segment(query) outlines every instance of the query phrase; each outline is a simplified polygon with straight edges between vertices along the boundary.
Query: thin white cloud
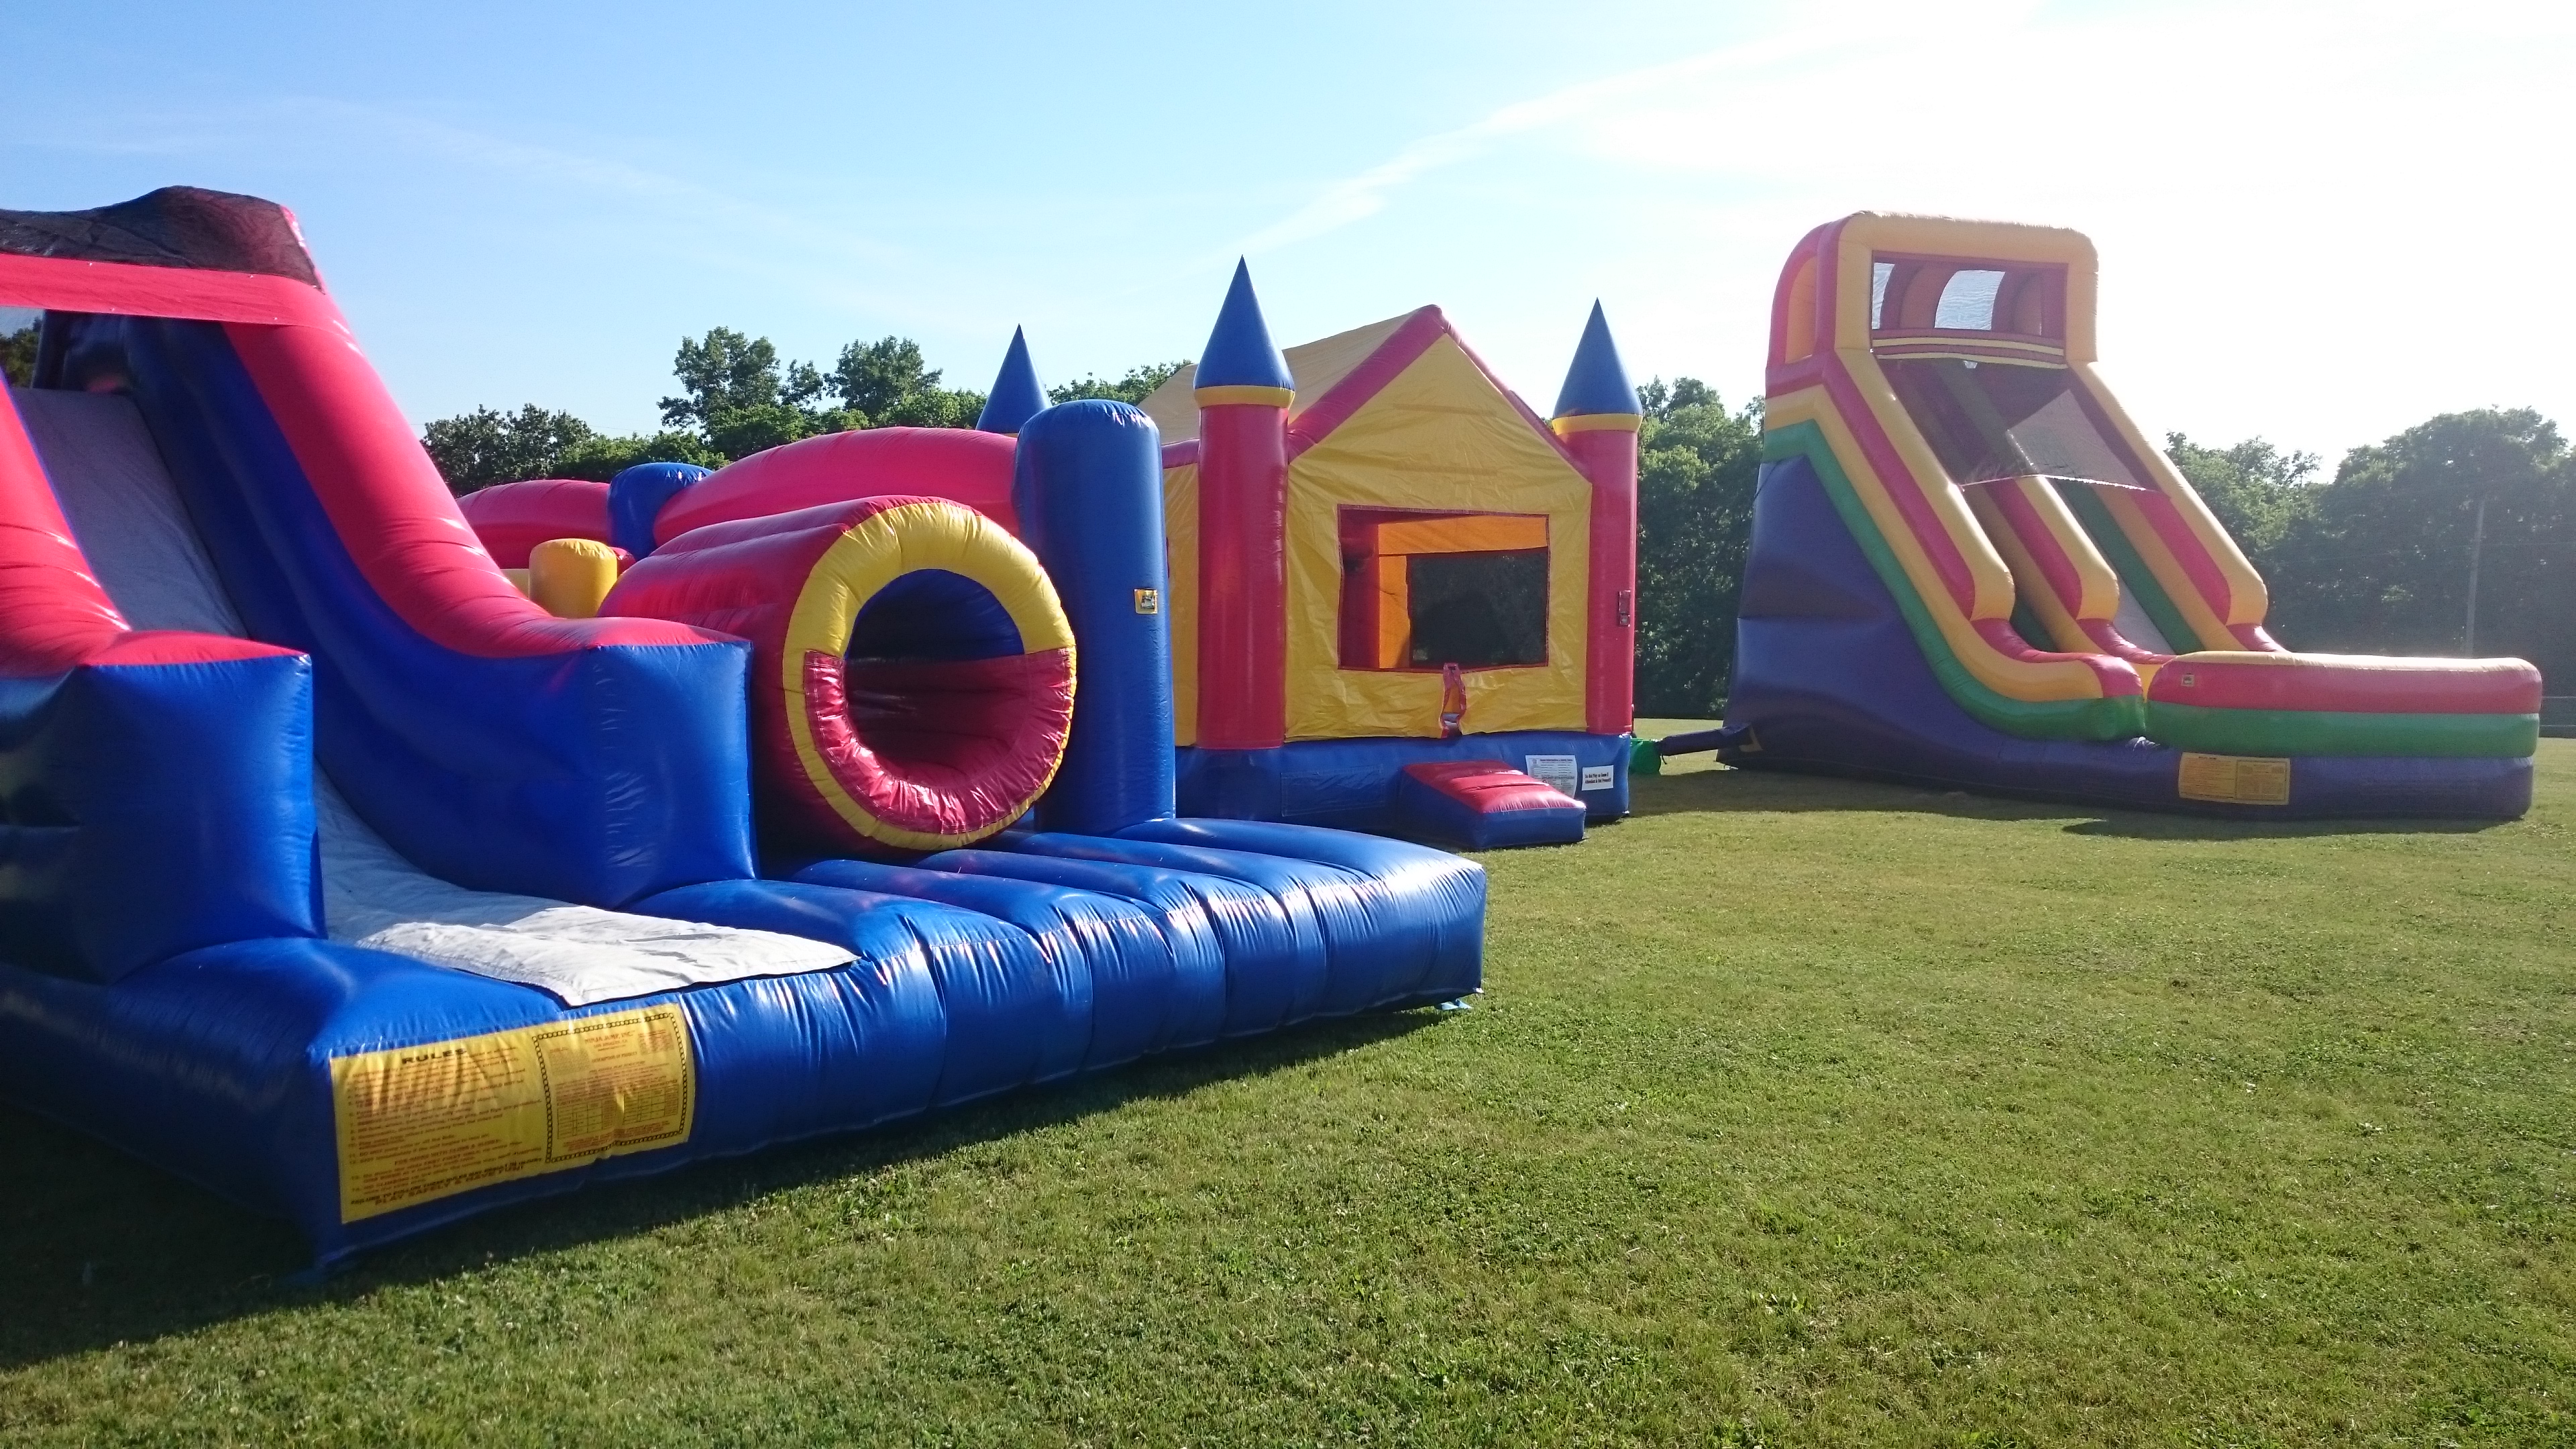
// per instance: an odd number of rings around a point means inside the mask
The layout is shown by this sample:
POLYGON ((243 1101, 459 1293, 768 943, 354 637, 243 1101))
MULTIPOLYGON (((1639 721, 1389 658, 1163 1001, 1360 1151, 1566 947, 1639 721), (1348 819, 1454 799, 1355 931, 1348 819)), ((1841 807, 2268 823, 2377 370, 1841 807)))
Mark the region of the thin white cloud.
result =
POLYGON ((2576 65, 2576 10, 2498 5, 2294 4, 2164 5, 2084 11, 1924 3, 1896 15, 1840 12, 1797 29, 1554 92, 1405 147, 1256 235, 1247 248, 1323 247, 1336 260, 1317 275, 1352 276, 1363 249, 1334 233, 1368 221, 1367 262, 1378 270, 1439 268, 1450 296, 1483 290, 1487 355, 1543 376, 1563 346, 1555 313, 1599 292, 1640 368, 1717 374, 1732 397, 1755 377, 1776 268, 1806 227, 1853 210, 1919 211, 2071 225, 2092 235, 2104 258, 2102 329, 2106 362, 2144 424, 2234 438, 2258 432, 2330 454, 2450 408, 2527 404, 2576 417, 2576 367, 2537 321, 2555 284, 2537 260, 2576 225, 2576 194, 2552 184, 2567 128, 2558 96, 2576 65))
POLYGON ((1507 141, 1615 112, 1690 82, 1710 82, 1757 74, 1767 68, 1802 65, 1837 52, 1914 40, 1963 15, 1985 24, 2010 23, 2035 9, 2037 0, 1962 0, 1947 6, 1854 0, 1779 33, 1576 84, 1500 108, 1467 125, 1416 140, 1379 165, 1331 184, 1296 212, 1246 238, 1235 251, 1259 255, 1327 234, 1382 212, 1390 194, 1432 172, 1485 156, 1507 141))

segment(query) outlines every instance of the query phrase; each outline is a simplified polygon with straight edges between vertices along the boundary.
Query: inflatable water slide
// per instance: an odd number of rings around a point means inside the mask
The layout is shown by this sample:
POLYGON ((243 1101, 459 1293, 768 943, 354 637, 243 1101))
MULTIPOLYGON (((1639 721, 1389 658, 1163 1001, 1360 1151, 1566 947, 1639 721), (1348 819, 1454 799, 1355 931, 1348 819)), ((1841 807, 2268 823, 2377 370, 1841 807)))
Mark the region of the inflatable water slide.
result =
POLYGON ((736 470, 642 470, 619 497, 566 495, 557 503, 609 509, 633 547, 548 538, 556 594, 588 594, 562 618, 515 586, 463 517, 319 281, 289 213, 257 199, 176 187, 94 212, 0 212, 0 305, 44 309, 36 379, 0 405, 0 1094, 302 1228, 322 1263, 497 1204, 832 1132, 1320 1016, 1453 1000, 1479 983, 1485 881, 1475 864, 1423 847, 1298 825, 1175 818, 1161 520, 1160 442, 1149 419, 1112 402, 1032 411, 1007 433, 834 438, 736 470))
POLYGON ((2529 808, 2541 680, 2526 661, 2297 654, 2265 630, 2265 584, 2206 505, 2121 408, 2094 369, 2095 254, 2085 237, 2060 229, 1861 213, 1814 230, 1795 249, 1777 287, 1770 338, 1765 444, 1720 758, 1740 766, 1800 769, 2087 803, 2261 817, 2515 817, 2529 808))

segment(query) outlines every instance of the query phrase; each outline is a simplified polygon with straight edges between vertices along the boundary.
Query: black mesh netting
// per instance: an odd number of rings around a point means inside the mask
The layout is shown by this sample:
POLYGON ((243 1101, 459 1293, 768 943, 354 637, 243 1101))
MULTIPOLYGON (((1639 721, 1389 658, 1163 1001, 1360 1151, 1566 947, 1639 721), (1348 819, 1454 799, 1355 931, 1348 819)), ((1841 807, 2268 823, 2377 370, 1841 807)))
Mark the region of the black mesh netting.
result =
POLYGON ((20 255, 273 275, 319 286, 318 276, 283 207, 259 198, 192 187, 164 187, 127 202, 78 211, 55 212, 0 210, 0 252, 20 255))
POLYGON ((2138 489, 2148 486, 2096 416, 2068 370, 1997 364, 1974 365, 1955 359, 1917 359, 1884 363, 1893 388, 1955 483, 1967 485, 2033 474, 2138 489))

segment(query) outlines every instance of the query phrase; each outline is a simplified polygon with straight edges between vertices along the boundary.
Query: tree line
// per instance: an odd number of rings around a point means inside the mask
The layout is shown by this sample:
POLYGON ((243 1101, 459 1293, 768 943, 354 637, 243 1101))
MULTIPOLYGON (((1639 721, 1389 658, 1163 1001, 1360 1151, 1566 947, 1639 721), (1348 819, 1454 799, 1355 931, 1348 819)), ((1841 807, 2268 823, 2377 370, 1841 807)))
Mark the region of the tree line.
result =
MULTIPOLYGON (((422 442, 452 489, 461 495, 495 483, 542 477, 604 480, 636 462, 675 461, 714 467, 803 437, 882 426, 973 427, 987 399, 983 391, 947 387, 913 340, 897 336, 845 345, 829 371, 812 362, 783 360, 772 340, 721 326, 680 342, 672 367, 680 391, 659 401, 660 429, 650 433, 608 435, 571 414, 527 404, 512 413, 485 407, 427 424, 422 442)), ((1138 366, 1116 380, 1090 376, 1048 390, 1054 403, 1099 396, 1137 403, 1184 363, 1138 366)))
MULTIPOLYGON (((2169 433, 2165 452, 2239 542, 2271 591, 2270 630, 2289 647, 2316 652, 2519 655, 2539 665, 2553 692, 2576 692, 2576 457, 2554 423, 2527 408, 2447 413, 2345 455, 2329 476, 2317 455, 2285 451, 2258 437, 2220 448, 2169 433)), ((773 342, 722 326, 681 342, 672 367, 679 391, 661 400, 657 432, 610 436, 570 414, 529 405, 510 413, 486 407, 428 424, 422 440, 454 492, 535 476, 605 479, 635 462, 673 460, 715 466, 797 438, 847 429, 897 425, 971 427, 985 402, 982 392, 947 387, 912 340, 894 336, 844 346, 831 368, 783 360, 773 342)), ((1760 403, 1729 409, 1705 383, 1686 377, 1642 385, 1637 671, 1638 710, 1647 715, 1711 718, 1721 712, 1734 657, 1734 627, 1760 463, 1760 403)), ((1184 363, 1141 365, 1114 379, 1092 376, 1049 390, 1052 402, 1099 396, 1137 403, 1184 363)), ((32 373, 36 331, 0 335, 0 370, 21 386, 32 373)))

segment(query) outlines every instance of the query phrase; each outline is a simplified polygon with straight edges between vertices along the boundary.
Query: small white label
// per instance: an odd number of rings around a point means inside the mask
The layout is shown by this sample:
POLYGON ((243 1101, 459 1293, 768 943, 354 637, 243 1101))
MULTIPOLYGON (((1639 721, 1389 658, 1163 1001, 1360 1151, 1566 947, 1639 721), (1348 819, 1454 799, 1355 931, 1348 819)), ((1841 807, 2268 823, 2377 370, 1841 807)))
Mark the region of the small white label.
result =
POLYGON ((1581 789, 1586 792, 1612 789, 1614 781, 1614 769, 1610 766, 1587 766, 1581 770, 1581 789))
POLYGON ((1577 757, 1569 754, 1534 755, 1525 756, 1524 773, 1568 795, 1577 793, 1579 772, 1577 757))

